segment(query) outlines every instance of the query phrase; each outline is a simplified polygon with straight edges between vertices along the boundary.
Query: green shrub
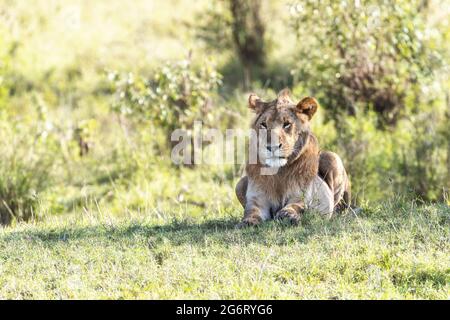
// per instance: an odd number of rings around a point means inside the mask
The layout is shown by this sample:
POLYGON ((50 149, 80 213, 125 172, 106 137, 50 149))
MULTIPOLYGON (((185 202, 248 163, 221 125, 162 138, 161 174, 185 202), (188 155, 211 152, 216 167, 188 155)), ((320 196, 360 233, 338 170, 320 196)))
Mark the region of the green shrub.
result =
POLYGON ((394 194, 401 194, 413 198, 419 197, 425 200, 441 200, 449 190, 449 162, 450 156, 447 130, 449 121, 445 116, 441 105, 427 113, 420 113, 409 118, 400 120, 395 127, 384 130, 377 129, 378 120, 375 112, 368 112, 363 116, 359 113, 354 117, 349 116, 341 118, 339 126, 346 129, 337 129, 333 121, 323 121, 327 111, 320 110, 318 117, 314 119, 313 130, 317 136, 323 149, 331 149, 342 156, 347 170, 351 177, 353 197, 361 201, 378 201, 390 197, 394 194))
POLYGON ((53 157, 50 153, 46 153, 45 141, 40 137, 35 135, 23 125, 13 125, 3 118, 0 122, 0 136, 4 137, 1 143, 2 152, 0 156, 0 225, 9 225, 13 220, 20 221, 26 221, 38 215, 37 209, 39 201, 39 195, 49 183, 51 166, 53 157))
POLYGON ((336 129, 336 138, 330 145, 345 158, 355 187, 364 198, 379 199, 395 192, 403 192, 429 200, 438 200, 448 186, 450 175, 448 161, 450 157, 447 139, 448 121, 444 111, 448 109, 446 98, 448 83, 445 79, 448 72, 448 31, 442 32, 440 22, 431 20, 432 9, 428 2, 418 1, 329 1, 306 1, 291 7, 292 26, 298 38, 298 61, 293 71, 297 84, 296 91, 316 96, 326 111, 327 119, 332 121, 336 129))
POLYGON ((196 66, 189 59, 173 63, 167 63, 162 67, 154 71, 153 76, 149 79, 129 74, 122 76, 114 72, 110 74, 110 78, 113 82, 116 94, 116 98, 113 104, 113 109, 119 113, 142 123, 150 123, 155 126, 161 127, 169 137, 172 131, 179 128, 184 129, 192 127, 194 121, 201 119, 205 123, 211 122, 213 113, 212 106, 212 98, 216 95, 217 89, 221 82, 221 76, 211 65, 207 64, 196 66))
POLYGON ((436 27, 426 23, 429 11, 427 3, 422 1, 383 1, 379 0, 359 1, 308 1, 292 6, 292 26, 298 37, 298 62, 294 72, 296 78, 304 88, 320 98, 324 106, 330 110, 329 116, 337 120, 340 114, 361 115, 372 110, 376 112, 380 126, 394 125, 401 117, 417 110, 419 103, 429 103, 421 91, 423 87, 431 85, 436 79, 435 71, 443 65, 443 45, 438 44, 444 40, 436 27), (416 99, 416 104, 407 104, 412 99, 416 99))

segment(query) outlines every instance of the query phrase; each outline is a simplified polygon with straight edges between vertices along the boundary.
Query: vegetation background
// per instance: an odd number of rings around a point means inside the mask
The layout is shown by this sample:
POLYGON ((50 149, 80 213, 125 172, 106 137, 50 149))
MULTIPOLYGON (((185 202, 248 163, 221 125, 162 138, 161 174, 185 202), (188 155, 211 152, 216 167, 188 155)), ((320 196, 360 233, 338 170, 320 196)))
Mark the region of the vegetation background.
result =
POLYGON ((272 1, 242 0, 204 1, 173 0, 97 1, 0 0, 0 232, 0 298, 394 298, 450 299, 449 206, 450 170, 450 3, 436 0, 272 1), (283 87, 290 87, 297 98, 312 94, 322 105, 312 125, 323 149, 331 149, 342 156, 351 178, 354 197, 364 212, 324 219, 307 212, 300 227, 294 228, 273 222, 255 230, 233 230, 242 213, 232 190, 242 171, 240 165, 177 166, 171 163, 169 134, 176 128, 191 129, 194 120, 201 119, 206 127, 247 128, 251 117, 246 105, 249 91, 270 100, 283 87))

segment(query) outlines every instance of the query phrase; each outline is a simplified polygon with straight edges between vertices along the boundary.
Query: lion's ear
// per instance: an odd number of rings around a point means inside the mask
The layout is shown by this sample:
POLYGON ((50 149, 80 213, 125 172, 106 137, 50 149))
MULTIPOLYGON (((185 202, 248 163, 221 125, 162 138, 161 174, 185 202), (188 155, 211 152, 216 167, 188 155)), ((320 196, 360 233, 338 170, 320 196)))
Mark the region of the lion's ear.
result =
POLYGON ((255 94, 251 93, 248 100, 249 102, 249 108, 253 111, 257 113, 259 113, 264 109, 265 105, 263 101, 255 94))
POLYGON ((316 99, 312 97, 305 97, 298 103, 296 109, 297 107, 298 112, 302 113, 307 115, 309 119, 311 119, 317 110, 319 105, 316 99))

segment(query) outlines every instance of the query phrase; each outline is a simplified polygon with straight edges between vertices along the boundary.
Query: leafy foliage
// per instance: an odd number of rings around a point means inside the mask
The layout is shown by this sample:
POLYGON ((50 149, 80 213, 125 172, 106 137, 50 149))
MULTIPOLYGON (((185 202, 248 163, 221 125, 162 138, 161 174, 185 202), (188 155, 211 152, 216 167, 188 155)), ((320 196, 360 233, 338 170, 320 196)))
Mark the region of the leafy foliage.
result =
POLYGON ((358 190, 366 196, 379 198, 388 185, 391 191, 400 190, 425 199, 439 199, 450 174, 444 159, 450 157, 445 139, 441 132, 435 129, 446 125, 445 111, 448 107, 446 82, 442 77, 448 67, 449 57, 447 48, 439 43, 445 43, 449 35, 440 31, 441 23, 430 24, 429 20, 432 13, 429 2, 417 1, 307 1, 291 6, 291 26, 297 35, 298 61, 293 69, 297 90, 317 96, 326 111, 326 119, 331 119, 336 129, 337 136, 332 144, 347 160, 350 172, 358 190))
POLYGON ((426 23, 428 8, 425 1, 381 1, 377 0, 363 1, 334 1, 308 1, 290 7, 293 18, 292 25, 299 39, 298 52, 299 62, 294 76, 308 89, 320 97, 323 104, 330 111, 330 117, 337 119, 341 113, 355 115, 360 111, 374 110, 377 114, 381 125, 394 125, 401 116, 417 109, 417 101, 428 102, 421 92, 422 88, 429 85, 434 79, 436 70, 442 63, 442 52, 434 45, 441 40, 436 29, 431 29, 426 23), (416 99, 415 105, 408 105, 408 99, 416 99))
POLYGON ((117 73, 110 73, 110 78, 114 83, 117 98, 112 108, 121 114, 134 118, 141 122, 150 121, 156 126, 163 128, 168 134, 177 128, 187 128, 192 126, 195 120, 201 119, 207 123, 211 118, 211 100, 221 82, 221 76, 212 66, 207 64, 197 67, 188 59, 173 64, 168 63, 154 72, 153 76, 149 79, 136 77, 132 74, 121 76, 117 73))

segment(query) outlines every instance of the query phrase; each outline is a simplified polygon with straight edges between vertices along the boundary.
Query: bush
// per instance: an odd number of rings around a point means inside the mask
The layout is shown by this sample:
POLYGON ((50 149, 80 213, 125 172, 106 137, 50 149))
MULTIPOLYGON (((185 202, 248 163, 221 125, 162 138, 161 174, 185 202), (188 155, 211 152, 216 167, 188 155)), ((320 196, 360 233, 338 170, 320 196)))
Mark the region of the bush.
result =
POLYGON ((0 136, 8 138, 1 141, 1 146, 2 152, 0 156, 0 225, 9 225, 13 220, 20 221, 26 221, 37 216, 37 209, 39 201, 39 195, 49 183, 52 160, 51 159, 52 155, 45 150, 44 141, 40 136, 34 135, 22 125, 13 125, 3 118, 0 122, 0 136))
POLYGON ((315 1, 307 1, 300 5, 293 6, 291 11, 294 17, 292 25, 299 39, 298 52, 300 59, 294 71, 296 77, 308 91, 313 91, 330 111, 330 116, 337 120, 341 113, 353 115, 364 113, 372 110, 376 112, 380 127, 395 125, 400 118, 412 111, 417 111, 418 103, 428 103, 427 98, 421 91, 423 87, 431 85, 436 78, 435 72, 443 65, 441 40, 438 29, 427 24, 428 7, 425 1, 388 1, 372 0, 361 3, 357 1, 334 1, 328 0, 319 2, 315 1), (416 100, 414 104, 407 104, 412 100, 416 100))
POLYGON ((439 32, 439 22, 429 22, 430 10, 428 1, 386 1, 374 0, 362 1, 318 1, 307 1, 291 7, 293 17, 292 26, 298 37, 299 60, 293 72, 298 84, 296 90, 317 96, 326 111, 327 119, 332 121, 336 129, 336 140, 331 144, 346 159, 354 185, 365 198, 378 199, 394 192, 406 192, 427 200, 439 200, 448 186, 450 170, 447 164, 450 157, 446 135, 448 125, 446 93, 449 84, 445 79, 448 69, 448 32, 439 32))
POLYGON ((337 130, 334 121, 324 122, 322 114, 328 113, 323 111, 314 119, 313 130, 317 136, 323 149, 331 149, 342 156, 347 170, 351 177, 353 197, 361 201, 378 201, 390 197, 394 194, 402 194, 409 197, 415 198, 419 197, 425 200, 440 200, 448 194, 450 177, 448 162, 450 158, 448 139, 448 121, 443 114, 441 108, 436 108, 427 113, 420 113, 408 119, 401 119, 396 127, 381 131, 377 127, 378 120, 375 112, 368 112, 363 116, 358 114, 354 117, 349 116, 341 118, 339 126, 346 130, 337 130))
POLYGON ((113 109, 117 112, 139 122, 150 123, 163 129, 168 137, 173 130, 191 128, 195 120, 201 119, 206 123, 211 122, 213 113, 212 106, 212 98, 221 82, 221 76, 210 64, 204 64, 200 66, 193 65, 189 59, 173 63, 167 63, 162 67, 156 70, 150 79, 129 74, 123 76, 113 71, 109 76, 113 82, 116 98, 113 104, 113 109))

